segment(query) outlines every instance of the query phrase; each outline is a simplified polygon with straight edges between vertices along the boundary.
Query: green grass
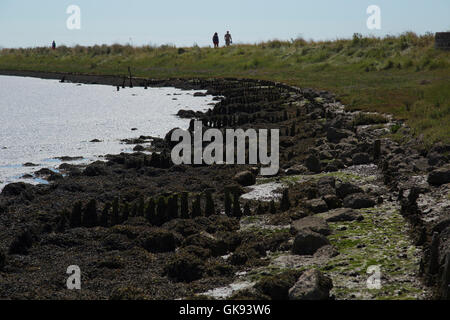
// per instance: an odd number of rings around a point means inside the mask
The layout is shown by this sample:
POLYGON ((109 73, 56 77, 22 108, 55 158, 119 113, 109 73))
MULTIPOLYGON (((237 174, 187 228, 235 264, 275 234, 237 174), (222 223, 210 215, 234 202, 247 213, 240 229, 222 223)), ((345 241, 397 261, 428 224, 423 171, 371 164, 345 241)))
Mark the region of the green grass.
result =
POLYGON ((0 69, 19 70, 30 70, 103 74, 126 75, 130 65, 135 76, 156 78, 179 77, 228 77, 253 78, 279 81, 298 86, 329 90, 336 93, 350 110, 376 111, 393 114, 396 119, 405 119, 415 135, 422 135, 427 144, 439 141, 450 142, 450 51, 434 50, 434 36, 429 34, 419 36, 413 33, 406 33, 401 35, 382 38, 366 38, 356 34, 354 38, 322 42, 305 41, 301 39, 286 41, 277 40, 253 45, 237 45, 227 48, 216 49, 205 47, 178 48, 171 46, 151 47, 153 46, 137 47, 119 45, 84 47, 60 47, 54 51, 48 48, 4 49, 0 51, 0 69))

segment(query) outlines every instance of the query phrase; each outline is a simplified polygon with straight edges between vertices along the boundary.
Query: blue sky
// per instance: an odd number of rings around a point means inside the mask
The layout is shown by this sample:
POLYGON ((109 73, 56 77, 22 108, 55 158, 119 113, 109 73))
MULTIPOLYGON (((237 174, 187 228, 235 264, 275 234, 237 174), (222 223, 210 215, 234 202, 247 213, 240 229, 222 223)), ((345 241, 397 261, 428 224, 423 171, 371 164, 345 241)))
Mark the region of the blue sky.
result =
POLYGON ((354 32, 379 36, 410 31, 419 33, 443 31, 450 31, 450 0, 286 0, 230 0, 224 1, 204 0, 58 0, 0 0, 0 47, 29 47, 47 45, 54 39, 59 44, 73 45, 78 44, 84 45, 120 43, 131 43, 135 45, 172 43, 178 46, 210 45, 212 34, 218 31, 222 39, 225 31, 230 29, 235 42, 252 43, 275 38, 289 39, 301 36, 307 39, 330 39, 351 37, 354 32), (381 9, 381 30, 370 30, 366 28, 367 15, 366 10, 369 5, 378 5, 381 9), (81 30, 67 30, 66 21, 69 16, 66 12, 68 5, 78 5, 81 10, 81 30))

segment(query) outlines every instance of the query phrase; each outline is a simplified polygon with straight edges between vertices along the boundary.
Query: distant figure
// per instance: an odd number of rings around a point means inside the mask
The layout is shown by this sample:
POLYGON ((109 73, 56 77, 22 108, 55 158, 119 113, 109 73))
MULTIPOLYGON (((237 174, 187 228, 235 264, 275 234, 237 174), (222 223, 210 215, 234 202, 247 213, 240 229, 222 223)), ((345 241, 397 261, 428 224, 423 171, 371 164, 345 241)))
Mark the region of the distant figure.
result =
POLYGON ((228 30, 227 33, 225 35, 225 42, 227 47, 231 45, 232 43, 232 37, 230 33, 229 32, 228 30))
POLYGON ((56 43, 54 40, 52 43, 52 49, 55 50, 56 48, 56 43))
POLYGON ((219 37, 217 32, 216 32, 213 37, 213 40, 214 48, 218 48, 219 46, 219 37))

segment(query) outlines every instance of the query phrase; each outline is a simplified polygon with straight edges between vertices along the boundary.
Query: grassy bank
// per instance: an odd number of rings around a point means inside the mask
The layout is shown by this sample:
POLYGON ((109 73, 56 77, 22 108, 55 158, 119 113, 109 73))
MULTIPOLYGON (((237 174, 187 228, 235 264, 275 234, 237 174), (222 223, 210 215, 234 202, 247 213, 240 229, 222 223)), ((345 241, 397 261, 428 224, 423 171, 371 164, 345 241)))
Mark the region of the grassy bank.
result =
POLYGON ((434 50, 434 35, 417 36, 413 33, 406 33, 397 37, 375 38, 366 38, 355 34, 353 39, 322 42, 308 42, 301 39, 289 41, 272 41, 255 45, 235 45, 229 48, 216 49, 195 47, 185 48, 176 48, 172 46, 153 47, 149 46, 136 48, 129 46, 60 47, 54 51, 48 48, 18 49, 4 49, 0 51, 0 69, 49 71, 103 74, 126 74, 128 65, 132 67, 133 75, 153 78, 182 77, 240 77, 273 80, 303 87, 310 87, 329 90, 335 92, 349 108, 391 113, 398 119, 405 119, 417 135, 423 134, 424 140, 428 143, 439 141, 450 142, 450 52, 434 50))

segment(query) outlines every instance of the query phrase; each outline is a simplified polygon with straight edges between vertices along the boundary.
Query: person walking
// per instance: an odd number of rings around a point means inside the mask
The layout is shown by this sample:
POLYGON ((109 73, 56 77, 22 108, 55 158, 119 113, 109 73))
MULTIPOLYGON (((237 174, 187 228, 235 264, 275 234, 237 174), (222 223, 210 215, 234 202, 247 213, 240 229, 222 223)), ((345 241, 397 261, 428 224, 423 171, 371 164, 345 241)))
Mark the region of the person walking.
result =
POLYGON ((55 50, 56 48, 56 43, 54 40, 52 43, 52 49, 55 50))
POLYGON ((216 32, 213 37, 213 40, 214 48, 218 48, 219 46, 219 37, 217 32, 216 32))
POLYGON ((225 42, 227 47, 231 45, 232 43, 232 37, 229 31, 227 31, 227 34, 226 32, 224 39, 225 37, 225 42))

